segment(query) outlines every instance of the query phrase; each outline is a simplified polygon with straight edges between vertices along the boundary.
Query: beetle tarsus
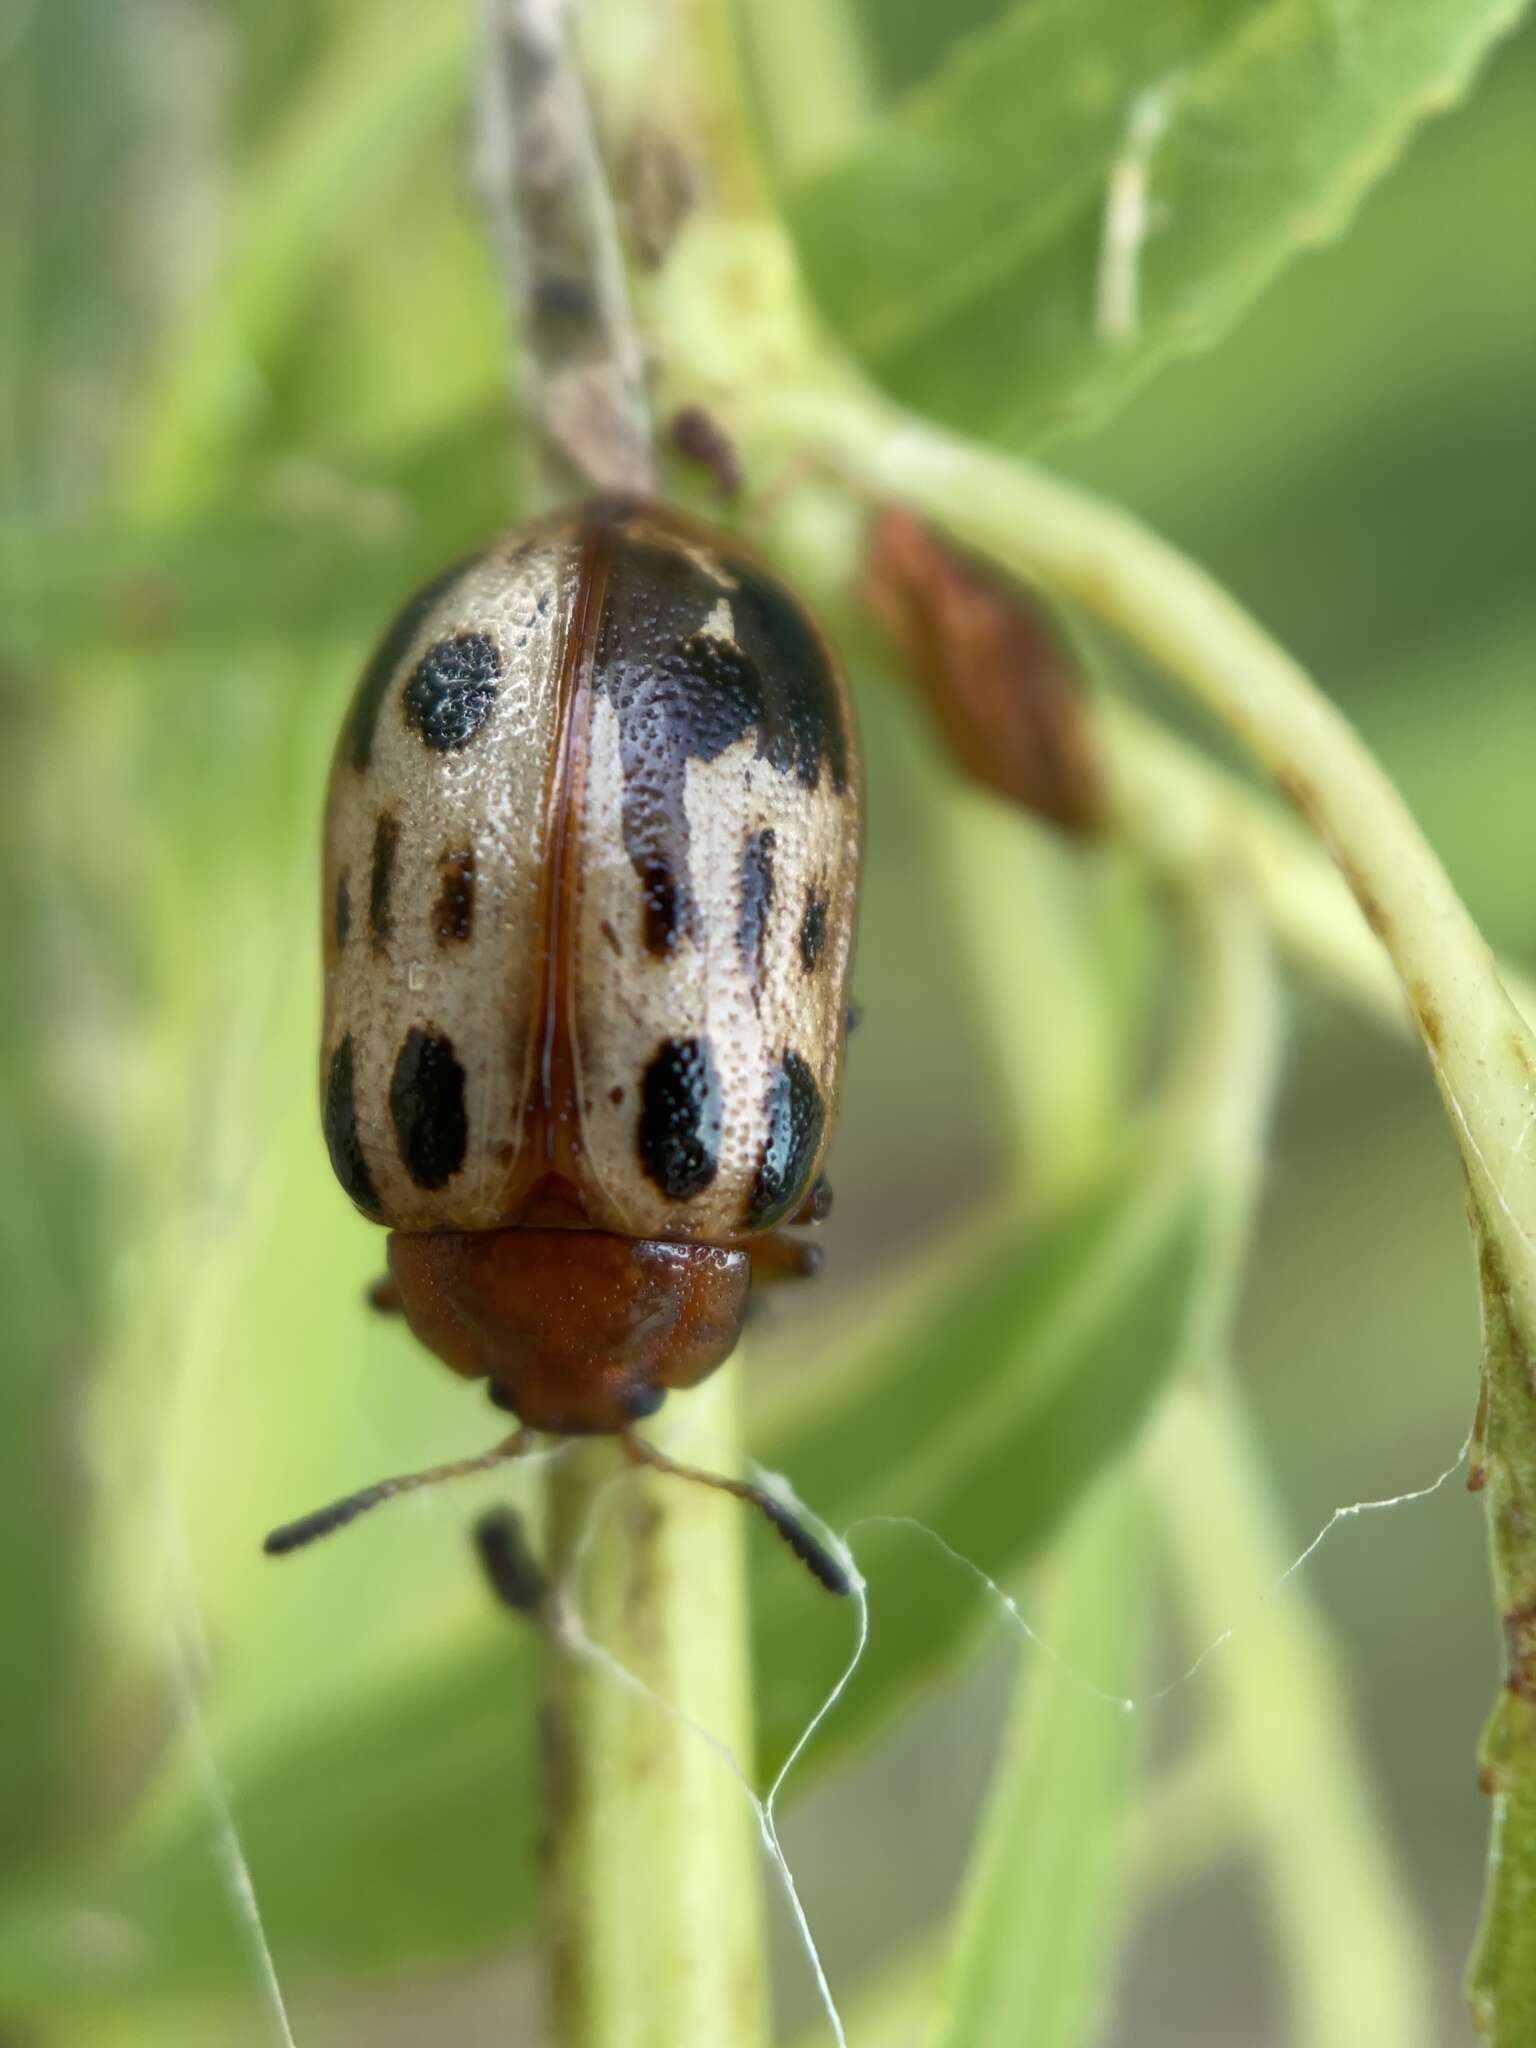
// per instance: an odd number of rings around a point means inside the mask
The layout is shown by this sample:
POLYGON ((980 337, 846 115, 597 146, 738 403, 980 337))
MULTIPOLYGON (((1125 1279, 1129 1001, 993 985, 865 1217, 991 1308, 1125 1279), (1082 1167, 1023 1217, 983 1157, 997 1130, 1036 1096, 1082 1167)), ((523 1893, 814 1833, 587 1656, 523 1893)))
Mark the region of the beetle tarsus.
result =
POLYGON ((803 1280, 813 1278, 819 1273, 824 1262, 824 1252, 821 1246, 776 1231, 753 1239, 746 1247, 751 1264, 754 1286, 761 1286, 784 1280, 803 1280))
POLYGON ((644 1466, 730 1494, 756 1508, 827 1592, 847 1597, 853 1590, 855 1581, 844 1563, 806 1527, 792 1511, 762 1487, 677 1462, 628 1431, 620 1438, 626 1456, 636 1465, 644 1466))

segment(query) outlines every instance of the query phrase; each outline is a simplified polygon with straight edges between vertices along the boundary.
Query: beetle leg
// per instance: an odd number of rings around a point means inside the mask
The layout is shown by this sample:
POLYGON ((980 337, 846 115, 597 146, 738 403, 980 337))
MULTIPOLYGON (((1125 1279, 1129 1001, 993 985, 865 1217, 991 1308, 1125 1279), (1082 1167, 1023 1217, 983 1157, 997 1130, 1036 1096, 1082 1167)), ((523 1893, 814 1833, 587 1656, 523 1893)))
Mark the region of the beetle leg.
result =
POLYGON ((833 1201, 832 1190, 824 1174, 818 1176, 799 1205, 785 1220, 790 1227, 822 1222, 831 1212, 833 1201))
POLYGON ((402 1312, 402 1303, 397 1285, 391 1276, 386 1275, 377 1281, 368 1289, 366 1297, 369 1306, 382 1314, 398 1314, 402 1312))
POLYGON ((753 1281, 756 1286, 787 1279, 809 1279, 817 1274, 823 1262, 823 1252, 819 1246, 794 1239, 781 1232, 772 1232, 752 1239, 745 1247, 750 1258, 753 1281))
POLYGON ((624 1455, 632 1465, 643 1466, 725 1492, 757 1508, 821 1585, 834 1595, 847 1596, 861 1583, 841 1557, 816 1537, 786 1505, 764 1487, 676 1462, 627 1430, 619 1438, 624 1455))

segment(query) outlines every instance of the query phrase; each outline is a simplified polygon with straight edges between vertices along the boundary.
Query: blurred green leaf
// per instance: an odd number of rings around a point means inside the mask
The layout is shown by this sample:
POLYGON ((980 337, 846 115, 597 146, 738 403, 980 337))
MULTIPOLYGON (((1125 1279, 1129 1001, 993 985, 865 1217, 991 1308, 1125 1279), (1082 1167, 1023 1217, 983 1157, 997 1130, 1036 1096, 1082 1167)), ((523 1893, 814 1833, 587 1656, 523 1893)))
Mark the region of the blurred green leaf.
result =
POLYGON ((67 656, 76 672, 104 653, 144 661, 146 677, 168 656, 219 657, 221 666, 336 640, 352 647, 334 659, 337 697, 404 594, 511 522, 501 477, 481 459, 500 432, 499 419, 479 408, 428 434, 403 438, 344 468, 282 460, 245 466, 219 501, 189 519, 166 524, 109 516, 0 523, 0 604, 8 646, 38 660, 61 652, 60 621, 68 619, 67 656))
POLYGON ((1106 413, 1167 356, 1214 342, 1297 251, 1341 233, 1367 189, 1392 166, 1416 126, 1462 94, 1485 50, 1519 18, 1520 0, 1281 0, 1258 9, 1239 0, 1185 0, 1151 9, 1134 0, 1034 0, 962 46, 940 73, 879 124, 858 150, 793 189, 789 211, 820 304, 842 338, 895 397, 951 426, 1015 446, 1106 413), (1116 180, 1128 203, 1126 239, 1106 244, 1108 199, 1116 180))
POLYGON ((977 1847, 960 1906, 934 2048, 1085 2048, 1108 2001, 1117 1943, 1122 1821, 1131 1779, 1137 1725, 1128 1707, 1097 1693, 1124 1693, 1134 1685, 1145 1554, 1133 1490, 1124 1475, 1110 1475, 1080 1511, 1054 1565, 1039 1632, 1052 1651, 1048 1659, 1032 1646, 1021 1654, 1017 1701, 988 1795, 977 1847))
POLYGON ((293 330, 324 271, 369 213, 386 164, 409 164, 425 135, 451 118, 463 89, 465 16, 455 7, 428 8, 387 0, 385 5, 345 10, 323 61, 300 71, 274 125, 242 164, 221 289, 199 297, 167 342, 141 405, 129 501, 155 518, 200 501, 217 482, 229 447, 264 398, 261 382, 273 352, 293 330))
POLYGON ((0 1773, 0 1891, 8 1890, 60 1840, 76 1832, 97 1787, 81 1784, 72 1747, 89 1704, 81 1684, 88 1667, 89 1618, 83 1584, 87 1483, 80 1428, 101 1338, 101 1271, 106 1255, 103 1173, 93 1151, 69 1031, 58 1028, 68 964, 92 936, 71 914, 60 885, 76 851, 47 800, 49 730, 22 720, 26 683, 0 670, 0 748, 19 768, 14 800, 0 807, 0 926, 7 934, 8 966, 0 982, 0 1179, 13 1190, 0 1236, 0 1292, 5 1304, 5 1355, 0 1377, 0 1547, 8 1560, 5 1635, 8 1676, 0 1692, 0 1755, 26 1759, 26 1769, 0 1773), (31 887, 24 860, 41 841, 55 858, 51 887, 31 887))
POLYGON ((1354 2048, 1368 2040, 1425 2048, 1434 2035, 1431 1948, 1388 1848, 1369 1765, 1357 1738, 1333 1637, 1303 1588, 1283 1585, 1294 1570, 1296 1536, 1283 1528, 1266 1471, 1224 1366, 1219 1338, 1195 1375, 1174 1390, 1147 1436, 1142 1469, 1172 1564, 1190 1652, 1200 1656, 1217 1644, 1204 1701, 1236 1764, 1231 1779, 1256 1853, 1296 2040, 1314 2048, 1354 2048), (1241 1642, 1225 1646, 1241 1620, 1241 1642))

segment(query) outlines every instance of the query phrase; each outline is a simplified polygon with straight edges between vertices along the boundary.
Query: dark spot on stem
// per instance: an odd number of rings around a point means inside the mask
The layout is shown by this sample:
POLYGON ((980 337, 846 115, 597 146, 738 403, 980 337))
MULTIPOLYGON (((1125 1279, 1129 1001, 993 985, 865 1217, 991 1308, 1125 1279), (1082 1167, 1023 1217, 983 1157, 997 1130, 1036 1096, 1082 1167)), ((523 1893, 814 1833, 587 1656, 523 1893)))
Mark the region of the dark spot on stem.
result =
POLYGON ((1444 1036, 1443 1019, 1438 1005, 1426 984, 1419 979, 1411 984, 1409 993, 1413 1012, 1427 1047, 1438 1057, 1443 1050, 1444 1036))

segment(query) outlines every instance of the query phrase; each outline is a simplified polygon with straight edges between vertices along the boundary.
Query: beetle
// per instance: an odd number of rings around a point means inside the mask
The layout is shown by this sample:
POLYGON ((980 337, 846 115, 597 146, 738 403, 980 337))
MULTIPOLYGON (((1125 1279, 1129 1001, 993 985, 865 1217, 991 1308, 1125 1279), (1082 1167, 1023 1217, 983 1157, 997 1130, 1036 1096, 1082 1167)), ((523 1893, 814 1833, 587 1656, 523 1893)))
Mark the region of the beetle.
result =
POLYGON ((752 1282, 814 1272, 816 1251, 784 1229, 821 1219, 829 1200, 821 1170, 840 1091, 862 844, 862 772, 848 692, 824 637, 794 595, 734 540, 646 500, 597 500, 516 530, 433 579, 396 616, 365 668, 337 742, 326 809, 323 893, 325 1003, 320 1085, 324 1134, 334 1172, 361 1213, 388 1228, 388 1276, 373 1296, 458 1375, 480 1379, 520 1428, 488 1454, 374 1485, 271 1533, 268 1553, 292 1551, 398 1493, 520 1456, 535 1433, 617 1435, 630 1459, 724 1487, 762 1510, 824 1585, 847 1591, 843 1567, 763 1489, 675 1465, 634 1432, 672 1390, 698 1385, 736 1346, 752 1282))

